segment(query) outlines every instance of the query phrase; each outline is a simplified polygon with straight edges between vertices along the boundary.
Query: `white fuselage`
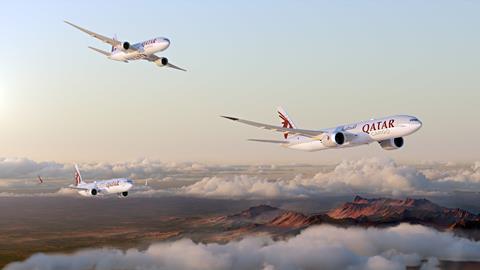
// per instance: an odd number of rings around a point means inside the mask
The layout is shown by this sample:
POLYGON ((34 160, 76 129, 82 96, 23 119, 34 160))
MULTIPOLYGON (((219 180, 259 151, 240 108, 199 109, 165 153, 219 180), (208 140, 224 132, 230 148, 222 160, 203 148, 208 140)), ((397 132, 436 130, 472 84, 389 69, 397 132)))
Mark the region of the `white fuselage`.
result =
POLYGON ((122 50, 121 46, 114 49, 111 54, 108 58, 113 60, 120 61, 126 61, 143 59, 158 52, 164 51, 168 48, 170 44, 170 40, 166 38, 162 37, 159 37, 131 45, 135 50, 126 51, 122 50))
POLYGON ((288 140, 288 143, 282 144, 282 146, 293 149, 307 151, 317 151, 326 149, 350 147, 374 142, 378 142, 410 135, 419 129, 423 125, 416 117, 405 115, 397 115, 394 116, 370 120, 351 124, 343 125, 336 127, 323 130, 326 134, 333 134, 336 132, 341 132, 346 135, 346 139, 344 143, 340 145, 329 145, 318 139, 301 136, 296 136, 288 140))
POLYGON ((76 187, 84 189, 78 191, 80 195, 87 196, 101 195, 114 194, 120 194, 124 192, 128 192, 133 186, 133 181, 129 179, 123 178, 118 178, 120 179, 115 179, 95 181, 90 183, 81 183, 76 187), (96 190, 96 194, 92 194, 92 190, 96 190))

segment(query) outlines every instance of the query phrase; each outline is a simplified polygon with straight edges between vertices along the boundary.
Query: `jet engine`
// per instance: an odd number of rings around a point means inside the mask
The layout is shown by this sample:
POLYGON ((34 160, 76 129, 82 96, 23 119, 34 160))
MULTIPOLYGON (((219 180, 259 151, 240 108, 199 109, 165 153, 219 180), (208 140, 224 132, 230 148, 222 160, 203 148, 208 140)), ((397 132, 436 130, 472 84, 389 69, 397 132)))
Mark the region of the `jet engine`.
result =
POLYGON ((166 66, 168 63, 168 59, 164 57, 162 57, 157 60, 155 62, 156 65, 162 67, 162 66, 166 66))
POLYGON ((333 147, 342 145, 345 143, 346 139, 346 137, 344 133, 340 132, 333 132, 335 133, 328 134, 325 139, 322 140, 322 142, 325 146, 329 147, 333 147))
POLYGON ((91 195, 94 196, 98 194, 98 191, 95 189, 91 189, 90 192, 91 195))
POLYGON ((121 196, 126 197, 128 196, 128 191, 125 191, 121 193, 121 196))
POLYGON ((395 150, 400 148, 403 147, 404 143, 404 141, 403 137, 399 137, 395 138, 381 141, 379 143, 383 149, 388 150, 395 150))
POLYGON ((130 43, 126 41, 122 43, 122 47, 124 50, 128 50, 130 47, 130 43))

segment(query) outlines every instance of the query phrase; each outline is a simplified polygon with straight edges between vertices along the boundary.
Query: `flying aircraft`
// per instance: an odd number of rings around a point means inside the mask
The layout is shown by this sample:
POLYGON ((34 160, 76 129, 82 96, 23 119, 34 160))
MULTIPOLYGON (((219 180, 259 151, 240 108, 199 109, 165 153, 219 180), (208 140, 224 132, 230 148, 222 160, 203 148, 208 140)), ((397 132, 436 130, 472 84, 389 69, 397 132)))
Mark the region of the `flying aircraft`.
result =
POLYGON ((125 178, 112 179, 108 180, 101 180, 88 183, 83 181, 80 171, 77 165, 75 163, 75 183, 69 186, 69 188, 77 190, 80 195, 85 196, 92 196, 113 194, 117 194, 120 196, 127 197, 129 193, 128 192, 133 186, 133 181, 129 179, 125 178))
POLYGON ((340 125, 336 127, 316 130, 299 129, 284 110, 278 106, 277 113, 281 120, 282 126, 278 126, 260 123, 228 116, 222 116, 222 117, 245 124, 264 129, 271 130, 283 133, 283 140, 248 139, 251 141, 271 143, 279 144, 284 147, 292 149, 312 152, 327 149, 335 149, 369 144, 373 142, 378 142, 381 147, 386 150, 395 150, 403 147, 404 143, 404 137, 417 131, 422 126, 422 122, 417 118, 413 116, 403 115, 398 115, 375 119, 344 125, 340 125))
POLYGON ((90 47, 87 47, 101 54, 105 55, 108 59, 125 62, 126 63, 131 60, 144 60, 155 63, 157 66, 164 67, 164 66, 184 71, 186 70, 170 63, 166 57, 160 57, 154 54, 165 50, 170 46, 170 41, 168 38, 160 37, 153 38, 149 40, 132 44, 127 41, 120 41, 115 38, 117 37, 110 38, 93 32, 66 21, 64 22, 112 46, 110 52, 104 51, 100 49, 88 46, 90 47))

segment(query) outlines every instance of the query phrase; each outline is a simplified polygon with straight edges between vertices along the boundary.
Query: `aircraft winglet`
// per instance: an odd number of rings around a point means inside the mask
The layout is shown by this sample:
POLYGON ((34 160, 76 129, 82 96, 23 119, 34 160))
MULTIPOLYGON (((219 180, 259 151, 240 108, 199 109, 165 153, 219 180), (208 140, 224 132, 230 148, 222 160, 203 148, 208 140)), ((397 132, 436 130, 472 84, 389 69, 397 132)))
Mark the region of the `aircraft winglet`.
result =
POLYGON ((240 119, 238 118, 226 116, 221 116, 221 117, 235 121, 238 121, 240 119))

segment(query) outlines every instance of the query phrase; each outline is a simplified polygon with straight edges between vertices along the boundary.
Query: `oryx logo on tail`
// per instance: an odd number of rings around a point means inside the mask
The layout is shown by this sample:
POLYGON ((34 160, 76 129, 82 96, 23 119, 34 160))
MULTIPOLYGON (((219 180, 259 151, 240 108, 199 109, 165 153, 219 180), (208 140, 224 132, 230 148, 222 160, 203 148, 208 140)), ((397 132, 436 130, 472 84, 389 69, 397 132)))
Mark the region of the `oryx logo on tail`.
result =
POLYGON ((77 186, 83 182, 78 166, 75 163, 75 171, 74 176, 75 182, 75 186, 77 186))
MULTIPOLYGON (((115 52, 116 50, 116 48, 113 44, 111 48, 111 53, 115 52)), ((116 33, 113 37, 114 42, 115 41, 118 41, 116 33)))
MULTIPOLYGON (((295 126, 288 116, 284 109, 280 107, 278 107, 277 110, 277 112, 282 122, 281 121, 283 128, 295 128, 295 126)), ((288 137, 288 132, 284 132, 284 138, 287 139, 288 137)))

